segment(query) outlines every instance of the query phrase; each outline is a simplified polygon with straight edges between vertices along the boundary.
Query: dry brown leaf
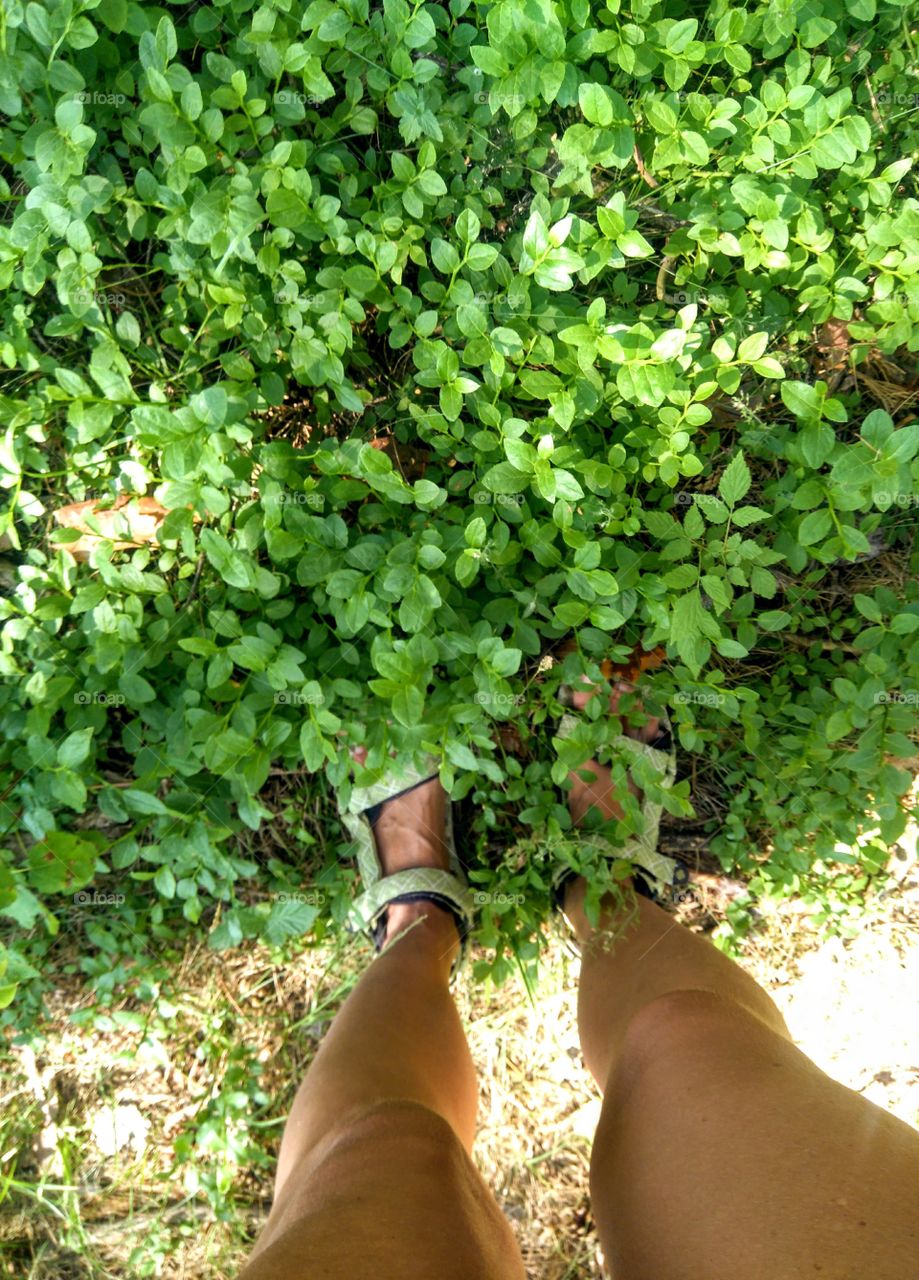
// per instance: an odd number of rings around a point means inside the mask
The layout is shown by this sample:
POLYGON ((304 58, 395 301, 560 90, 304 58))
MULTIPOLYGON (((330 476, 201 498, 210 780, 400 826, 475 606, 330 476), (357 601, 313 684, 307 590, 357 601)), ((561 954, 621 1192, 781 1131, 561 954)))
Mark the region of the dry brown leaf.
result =
POLYGON ((79 561, 85 562, 104 539, 112 540, 117 551, 145 545, 157 545, 158 530, 168 512, 157 500, 152 497, 122 494, 112 506, 105 507, 103 498, 65 505, 53 513, 55 521, 60 527, 77 530, 83 535, 77 541, 59 545, 79 561), (91 516, 102 533, 95 532, 87 522, 91 516), (124 537, 126 527, 131 536, 127 541, 124 537))

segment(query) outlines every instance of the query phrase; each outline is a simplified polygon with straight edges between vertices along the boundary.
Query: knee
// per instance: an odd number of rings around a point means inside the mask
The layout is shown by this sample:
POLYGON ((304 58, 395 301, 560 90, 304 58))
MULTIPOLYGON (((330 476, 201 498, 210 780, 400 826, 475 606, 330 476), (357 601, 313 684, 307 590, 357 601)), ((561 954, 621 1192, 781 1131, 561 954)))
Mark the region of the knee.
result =
POLYGON ((755 986, 751 992, 739 991, 736 996, 701 988, 690 988, 671 991, 652 999, 635 1014, 626 1031, 620 1065, 630 1074, 652 1062, 670 1063, 689 1053, 698 1045, 711 1046, 735 1036, 780 1035, 784 1040, 789 1038, 782 1017, 765 992, 755 986))
POLYGON ((730 1015, 733 1003, 718 992, 705 988, 683 988, 669 991, 650 1000, 639 1009, 631 1021, 629 1031, 633 1039, 640 1043, 652 1043, 656 1048, 674 1033, 684 1033, 712 1019, 730 1015))
POLYGON ((411 1152, 414 1158, 445 1168, 453 1167, 465 1157, 465 1150, 450 1123, 430 1107, 416 1101, 389 1098, 361 1107, 341 1117, 336 1129, 333 1149, 340 1154, 359 1146, 370 1146, 377 1151, 397 1149, 403 1153, 411 1152))
POLYGON ((488 1194, 468 1152, 447 1120, 429 1107, 415 1101, 392 1099, 378 1101, 343 1118, 319 1171, 321 1179, 329 1184, 370 1195, 377 1195, 381 1177, 392 1181, 391 1193, 423 1206, 431 1222, 442 1211, 431 1203, 432 1194, 437 1205, 447 1206, 446 1221, 451 1222, 456 1214, 468 1222, 480 1221, 487 1225, 486 1235, 496 1232, 496 1223, 503 1222, 492 1197, 488 1194))
POLYGON ((455 1180, 464 1165, 465 1150, 448 1122, 433 1110, 415 1101, 386 1099, 342 1112, 331 1120, 321 1137, 301 1149, 289 1162, 276 1186, 276 1199, 302 1199, 308 1190, 310 1203, 334 1199, 339 1188, 360 1185, 369 1177, 372 1182, 382 1170, 399 1171, 399 1177, 416 1176, 423 1180, 455 1180))
MULTIPOLYGON (((282 1203, 274 1209, 276 1238, 294 1227, 310 1233, 314 1257, 324 1249, 337 1257, 350 1249, 358 1251, 362 1276, 369 1258, 384 1256, 394 1240, 410 1241, 417 1258, 432 1258, 425 1275, 463 1276, 470 1280, 483 1280, 492 1276, 524 1278, 510 1228, 454 1130, 443 1116, 417 1101, 385 1099, 340 1115, 324 1146, 290 1180, 282 1203)), ((355 1274, 353 1269, 335 1266, 334 1275, 355 1274)))

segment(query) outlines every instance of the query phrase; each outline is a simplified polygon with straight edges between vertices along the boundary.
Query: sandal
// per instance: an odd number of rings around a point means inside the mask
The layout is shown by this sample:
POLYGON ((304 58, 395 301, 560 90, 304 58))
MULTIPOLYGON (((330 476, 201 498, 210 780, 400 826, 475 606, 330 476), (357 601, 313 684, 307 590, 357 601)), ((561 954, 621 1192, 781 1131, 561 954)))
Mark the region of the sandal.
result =
POLYGON ((473 901, 454 842, 451 803, 447 802, 444 840, 449 853, 449 870, 425 866, 404 869, 390 874, 383 872, 372 827, 385 803, 407 793, 438 775, 438 760, 428 756, 422 769, 410 766, 390 770, 381 780, 368 786, 352 788, 347 803, 339 805, 339 812, 355 844, 357 864, 364 888, 352 906, 349 922, 351 929, 369 934, 377 954, 382 950, 386 929, 388 907, 394 903, 428 900, 453 915, 460 938, 460 952, 454 967, 454 974, 459 968, 473 920, 473 901))
MULTIPOLYGON (((662 715, 660 732, 648 742, 619 733, 608 744, 616 751, 633 757, 632 766, 639 775, 636 780, 643 792, 641 802, 641 830, 628 837, 623 845, 615 845, 600 833, 583 832, 580 842, 592 844, 613 860, 631 863, 634 871, 633 884, 636 892, 659 902, 689 882, 688 870, 684 864, 658 852, 659 828, 663 805, 649 797, 649 788, 672 788, 676 777, 676 754, 669 719, 662 715), (642 784, 641 773, 647 774, 647 785, 642 784)), ((554 740, 560 744, 576 736, 584 720, 579 716, 567 712, 561 719, 554 740)), ((561 910, 565 887, 576 873, 568 867, 560 867, 553 879, 553 903, 561 910)), ((570 686, 560 686, 559 699, 563 705, 571 705, 574 693, 570 686)))

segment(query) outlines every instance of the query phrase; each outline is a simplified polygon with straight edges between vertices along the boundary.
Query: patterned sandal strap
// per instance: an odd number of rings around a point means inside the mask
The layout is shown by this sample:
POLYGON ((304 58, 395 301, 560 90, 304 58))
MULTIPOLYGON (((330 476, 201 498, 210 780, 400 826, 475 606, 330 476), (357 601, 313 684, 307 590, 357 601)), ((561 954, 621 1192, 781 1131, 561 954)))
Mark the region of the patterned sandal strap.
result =
POLYGON ((380 878, 356 899, 353 909, 363 928, 371 929, 388 906, 397 901, 430 900, 447 908, 455 917, 462 933, 468 933, 473 919, 473 899, 468 887, 453 873, 445 870, 427 867, 405 869, 380 878))
POLYGON ((445 841, 449 855, 449 870, 429 867, 408 868, 386 876, 380 862, 372 822, 381 805, 436 777, 439 761, 429 756, 421 765, 395 767, 384 777, 372 785, 353 788, 346 805, 340 805, 341 817, 352 838, 363 890, 352 905, 348 923, 352 929, 368 933, 379 953, 385 930, 385 917, 388 906, 394 902, 428 900, 450 912, 456 922, 461 944, 452 975, 459 971, 466 953, 465 943, 474 919, 474 905, 456 849, 453 831, 452 806, 447 803, 445 818, 445 841))
MULTIPOLYGON (((663 805, 646 797, 641 801, 642 831, 632 836, 621 846, 615 846, 601 837, 590 837, 609 848, 610 857, 631 862, 655 894, 662 887, 682 883, 686 873, 682 863, 659 852, 657 846, 663 805)), ((636 761, 645 761, 662 776, 660 784, 666 787, 672 786, 676 776, 676 756, 672 743, 667 751, 643 741, 620 734, 611 739, 611 745, 635 757, 636 761)), ((560 720, 556 735, 557 739, 564 740, 574 735, 583 721, 581 717, 568 713, 560 720)), ((561 868, 561 878, 555 889, 555 896, 559 896, 568 877, 567 868, 561 868)), ((664 724, 669 735, 669 723, 665 719, 664 724)))

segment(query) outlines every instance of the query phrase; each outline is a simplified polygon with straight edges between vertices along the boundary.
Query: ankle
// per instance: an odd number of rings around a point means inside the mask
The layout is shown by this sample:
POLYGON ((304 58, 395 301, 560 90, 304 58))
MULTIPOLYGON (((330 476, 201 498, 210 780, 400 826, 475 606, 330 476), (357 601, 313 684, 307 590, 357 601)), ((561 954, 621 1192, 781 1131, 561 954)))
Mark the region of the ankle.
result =
POLYGON ((562 898, 562 909, 579 942, 584 942, 592 931, 586 916, 584 905, 587 886, 586 881, 583 876, 577 876, 568 881, 565 887, 562 898))
POLYGON ((599 917, 596 924, 591 923, 586 910, 587 883, 583 876, 576 876, 566 886, 563 896, 563 911, 572 928, 579 943, 584 944, 594 936, 617 934, 634 910, 632 881, 628 879, 622 882, 618 892, 607 893, 600 901, 599 917))
POLYGON ((397 902, 390 905, 387 911, 386 930, 383 946, 389 945, 401 935, 408 933, 416 936, 417 940, 450 948, 452 954, 459 945, 459 936, 454 918, 450 912, 436 903, 427 899, 414 902, 397 902))

